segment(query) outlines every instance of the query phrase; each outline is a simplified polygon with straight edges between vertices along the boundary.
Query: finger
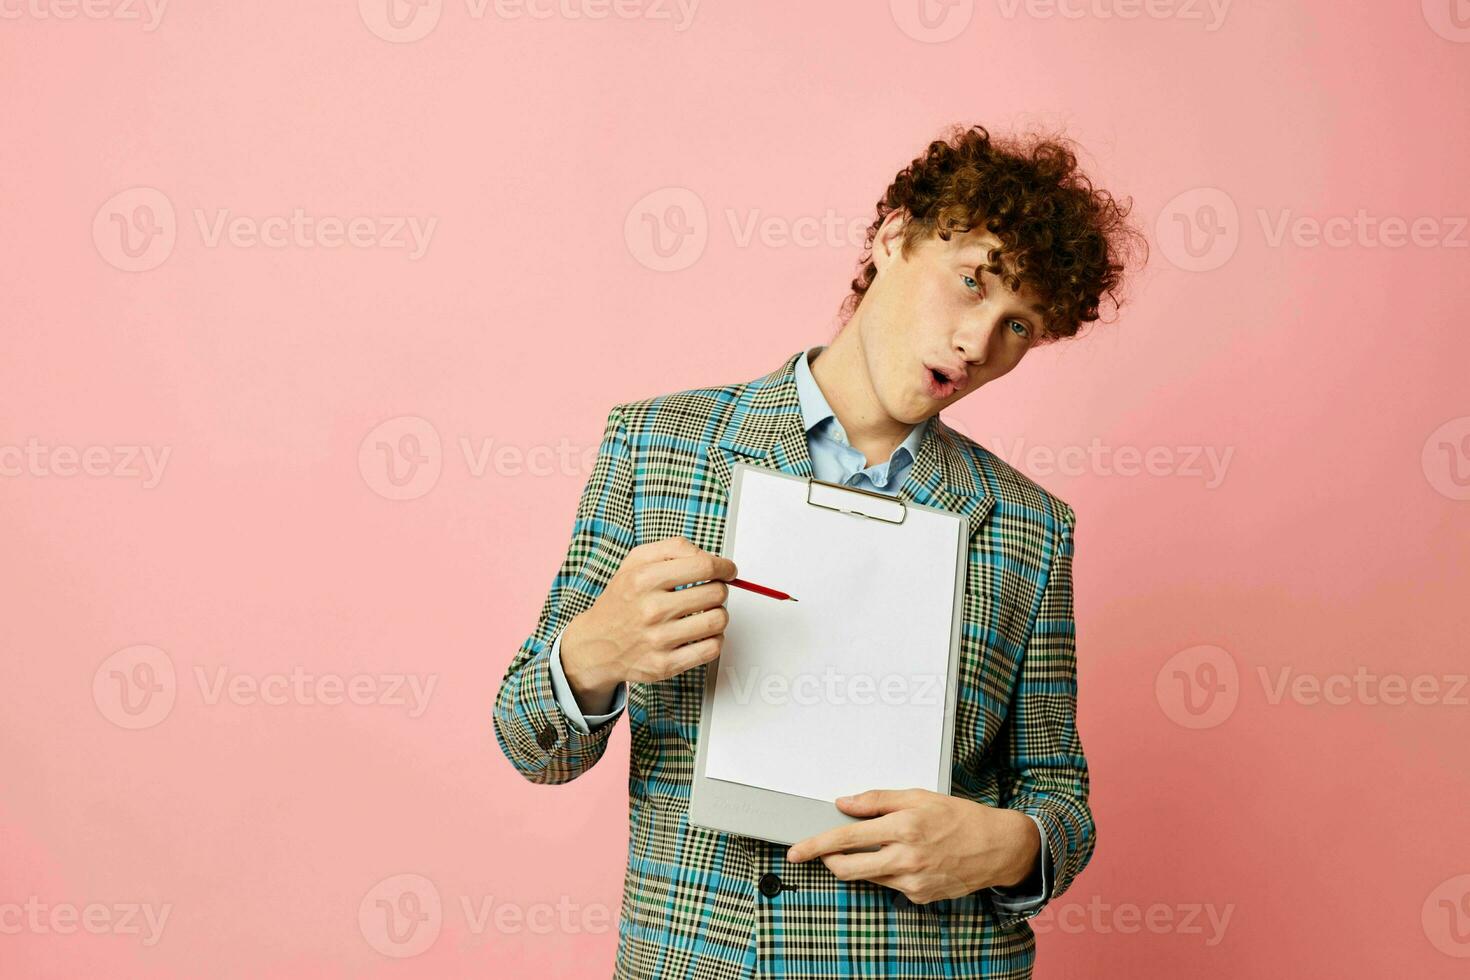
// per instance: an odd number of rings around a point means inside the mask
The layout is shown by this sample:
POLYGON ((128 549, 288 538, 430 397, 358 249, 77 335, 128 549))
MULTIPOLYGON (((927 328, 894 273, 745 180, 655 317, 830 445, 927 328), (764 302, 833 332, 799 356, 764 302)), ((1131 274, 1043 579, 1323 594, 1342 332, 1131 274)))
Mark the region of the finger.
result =
MULTIPOLYGON (((666 624, 670 625, 682 623, 686 617, 723 607, 728 597, 728 587, 724 582, 714 581, 671 592, 656 590, 645 600, 653 606, 649 625, 666 624)), ((664 638, 667 645, 671 646, 701 638, 710 633, 676 629, 671 631, 664 638)), ((635 589, 644 589, 647 582, 635 583, 635 589)), ((656 573, 649 571, 640 574, 651 576, 656 573)))
POLYGON ((666 623, 657 628, 656 636, 658 642, 663 649, 672 650, 683 645, 707 638, 724 632, 729 622, 729 612, 723 605, 714 607, 666 623))
POLYGON ((692 586, 669 594, 671 614, 676 617, 704 611, 726 604, 730 588, 722 581, 715 580, 692 586))
POLYGON ((787 861, 797 863, 826 854, 843 852, 898 841, 897 828, 893 821, 881 817, 836 827, 793 844, 787 853, 787 861))
POLYGON ((716 635, 677 648, 666 664, 666 673, 668 677, 677 676, 694 667, 714 660, 722 651, 723 635, 716 635))
POLYGON ((918 806, 925 801, 924 797, 930 791, 914 788, 909 789, 873 789, 851 796, 839 797, 835 802, 843 812, 855 816, 876 816, 918 806))
POLYGON ((641 545, 631 550, 625 559, 625 563, 631 559, 636 564, 642 564, 697 554, 701 550, 684 536, 672 536, 641 545))
POLYGON ((897 847, 885 847, 878 851, 869 853, 823 855, 822 861, 831 873, 840 880, 847 881, 860 879, 871 880, 877 877, 895 877, 902 873, 896 866, 897 847))
POLYGON ((678 586, 735 577, 735 565, 729 559, 707 552, 699 552, 679 557, 672 557, 665 561, 651 565, 648 572, 650 587, 657 590, 671 590, 678 586))

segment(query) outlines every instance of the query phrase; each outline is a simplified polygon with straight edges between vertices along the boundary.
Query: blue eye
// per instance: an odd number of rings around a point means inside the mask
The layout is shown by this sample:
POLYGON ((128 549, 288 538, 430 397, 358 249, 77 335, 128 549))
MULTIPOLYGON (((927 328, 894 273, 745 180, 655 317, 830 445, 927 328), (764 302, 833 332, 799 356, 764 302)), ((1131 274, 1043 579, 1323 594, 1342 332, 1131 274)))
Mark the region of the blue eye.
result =
MULTIPOLYGON (((1013 333, 1024 338, 1030 338, 1031 332, 1024 322, 1018 320, 1014 320, 1009 322, 1013 329, 1013 333)), ((978 290, 980 285, 975 278, 966 274, 962 274, 961 278, 968 288, 973 287, 978 290)))

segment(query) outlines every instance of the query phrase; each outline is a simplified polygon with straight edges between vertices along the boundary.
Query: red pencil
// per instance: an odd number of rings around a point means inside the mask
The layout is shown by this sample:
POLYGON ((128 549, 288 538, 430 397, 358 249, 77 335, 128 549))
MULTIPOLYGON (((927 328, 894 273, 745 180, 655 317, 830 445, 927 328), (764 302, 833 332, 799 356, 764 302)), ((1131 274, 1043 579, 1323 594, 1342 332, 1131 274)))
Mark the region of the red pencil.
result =
POLYGON ((786 593, 737 578, 726 581, 728 585, 745 589, 763 595, 780 600, 800 601, 786 593))

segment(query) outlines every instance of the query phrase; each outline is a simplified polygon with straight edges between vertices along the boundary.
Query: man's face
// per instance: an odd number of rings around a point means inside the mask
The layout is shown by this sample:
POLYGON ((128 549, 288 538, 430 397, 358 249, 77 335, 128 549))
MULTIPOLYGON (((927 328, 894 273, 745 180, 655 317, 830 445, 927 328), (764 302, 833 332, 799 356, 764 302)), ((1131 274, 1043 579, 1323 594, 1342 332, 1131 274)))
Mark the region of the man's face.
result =
POLYGON ((888 216, 875 239, 872 257, 878 271, 860 305, 859 333, 876 399, 892 419, 911 424, 931 416, 1014 368, 1026 353, 1042 339, 1044 328, 1039 296, 1025 283, 1019 295, 1006 289, 997 276, 975 271, 999 240, 983 228, 955 234, 947 242, 934 235, 918 241, 905 257, 899 253, 903 216, 896 211, 888 216), (952 380, 945 384, 934 380, 932 367, 950 372, 952 380))

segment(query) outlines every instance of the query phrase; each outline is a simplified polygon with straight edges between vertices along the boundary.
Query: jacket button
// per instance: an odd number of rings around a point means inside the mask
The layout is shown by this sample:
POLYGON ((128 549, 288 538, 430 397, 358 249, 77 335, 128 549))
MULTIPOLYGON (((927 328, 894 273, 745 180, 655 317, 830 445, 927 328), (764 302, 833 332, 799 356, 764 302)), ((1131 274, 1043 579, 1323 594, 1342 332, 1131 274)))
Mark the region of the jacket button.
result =
POLYGON ((905 910, 911 908, 913 904, 909 898, 901 892, 896 892, 892 900, 894 907, 901 910, 905 910))
POLYGON ((544 750, 548 751, 557 743, 557 733, 553 726, 549 725, 541 729, 537 736, 537 744, 544 750))
POLYGON ((779 876, 774 873, 767 872, 760 877, 758 885, 760 892, 765 896, 769 898, 777 896, 783 889, 783 884, 779 876))

